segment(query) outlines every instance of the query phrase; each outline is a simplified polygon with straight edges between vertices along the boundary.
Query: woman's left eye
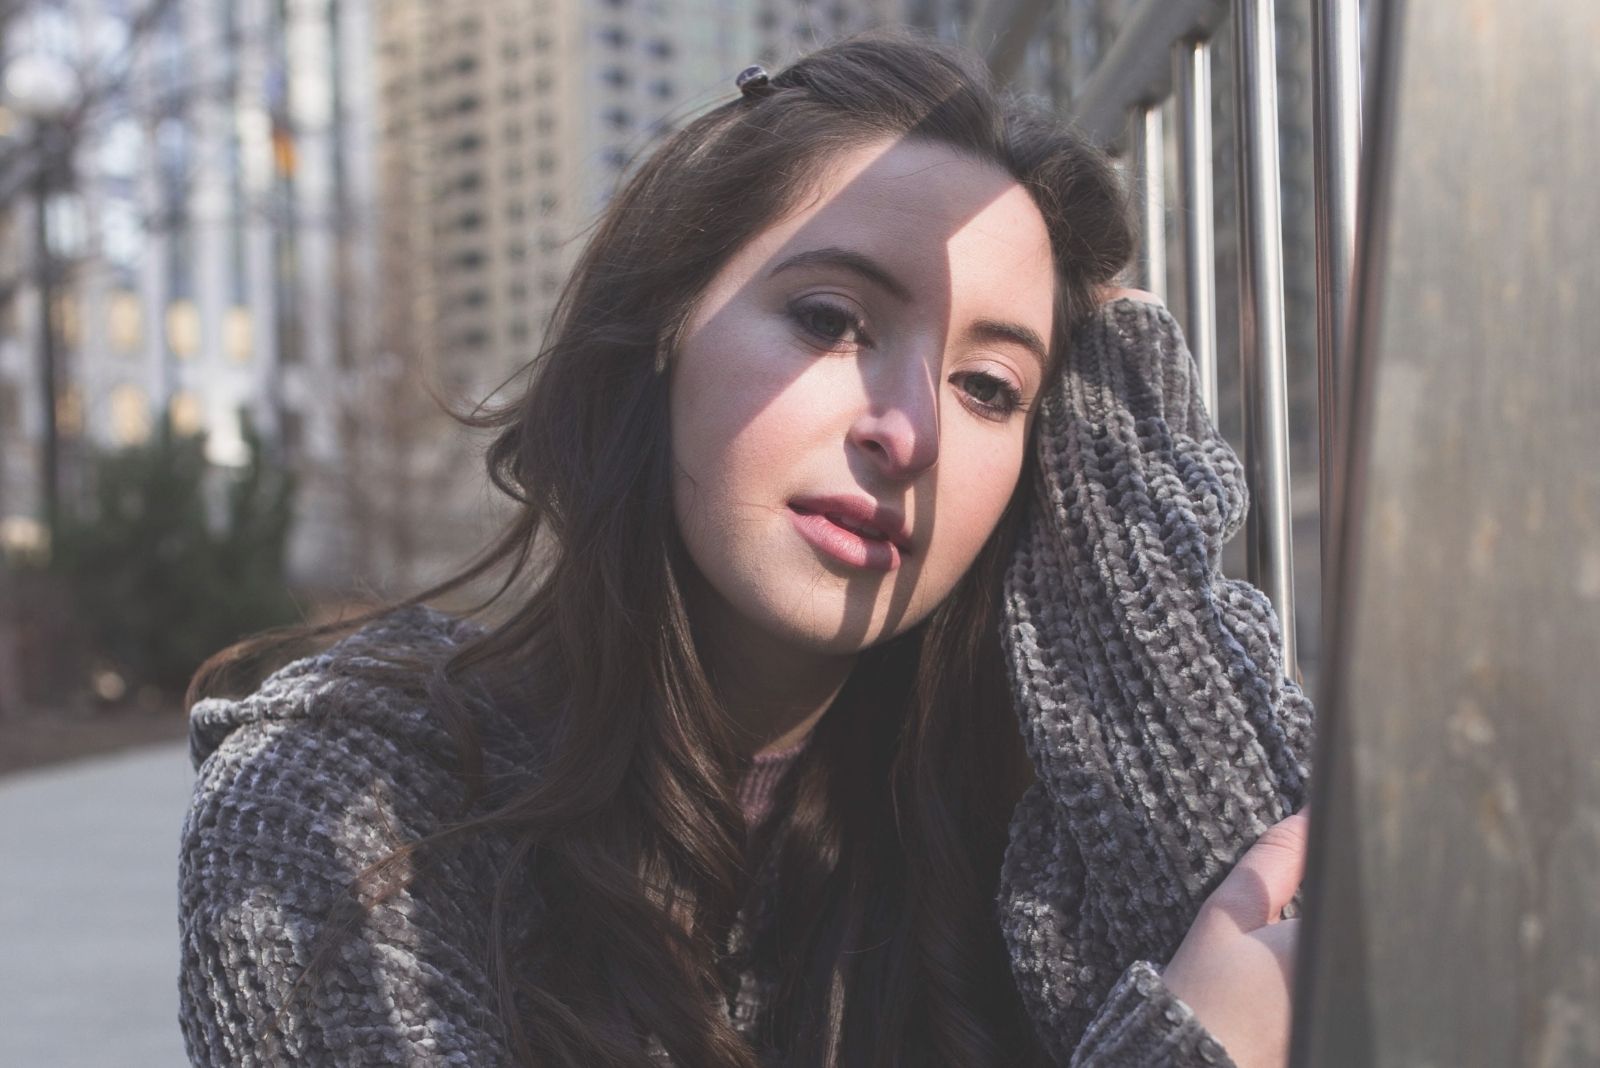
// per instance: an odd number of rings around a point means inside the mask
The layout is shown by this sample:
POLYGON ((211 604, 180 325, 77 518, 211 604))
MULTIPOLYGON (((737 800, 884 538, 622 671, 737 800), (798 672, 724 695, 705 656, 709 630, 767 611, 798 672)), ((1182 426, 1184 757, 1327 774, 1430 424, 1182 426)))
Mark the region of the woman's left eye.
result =
POLYGON ((1023 407, 1023 400, 1020 390, 1004 379, 984 372, 967 372, 952 377, 951 381, 961 392, 964 400, 980 414, 990 418, 1002 419, 1023 407))

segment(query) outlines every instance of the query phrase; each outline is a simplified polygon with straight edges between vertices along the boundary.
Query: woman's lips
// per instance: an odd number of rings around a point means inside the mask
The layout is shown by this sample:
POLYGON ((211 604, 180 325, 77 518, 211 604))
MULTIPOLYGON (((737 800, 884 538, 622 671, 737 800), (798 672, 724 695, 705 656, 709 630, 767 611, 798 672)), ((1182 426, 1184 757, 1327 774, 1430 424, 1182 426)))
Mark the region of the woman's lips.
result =
POLYGON ((902 556, 900 548, 892 540, 867 536, 839 524, 851 521, 842 516, 831 519, 827 513, 810 511, 801 506, 790 504, 790 517, 800 535, 817 550, 849 566, 885 572, 892 571, 900 566, 902 556))

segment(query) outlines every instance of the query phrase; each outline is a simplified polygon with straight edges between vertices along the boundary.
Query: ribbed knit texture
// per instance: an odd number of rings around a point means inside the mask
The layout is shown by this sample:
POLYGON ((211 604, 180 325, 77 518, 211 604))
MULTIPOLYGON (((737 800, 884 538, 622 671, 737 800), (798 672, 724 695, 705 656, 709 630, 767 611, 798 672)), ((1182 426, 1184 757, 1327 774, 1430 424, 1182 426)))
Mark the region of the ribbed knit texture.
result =
POLYGON ((761 825, 769 815, 775 790, 793 764, 809 745, 812 735, 808 733, 801 741, 784 748, 754 755, 737 788, 737 799, 745 818, 746 826, 753 829, 761 825))
MULTIPOLYGON (((1039 777, 1014 813, 996 909, 1025 1005, 1057 1063, 1078 1068, 1188 1068, 1232 1062, 1158 976, 1209 891, 1264 829, 1305 802, 1312 712, 1297 688, 1282 677, 1276 623, 1264 596, 1218 573, 1221 542, 1242 523, 1245 496, 1239 464, 1199 406, 1195 374, 1176 325, 1163 309, 1117 301, 1078 333, 1064 383, 1043 401, 1033 509, 1006 581, 1004 634, 1020 726, 1039 777)), ((336 949, 327 977, 284 1005, 329 915, 351 911, 350 880, 394 845, 432 830, 460 801, 448 734, 416 685, 376 683, 359 674, 385 652, 436 653, 466 640, 472 626, 428 609, 409 609, 283 669, 245 699, 199 701, 191 711, 191 755, 198 772, 180 851, 180 1020, 191 1062, 204 1065, 509 1065, 488 973, 490 895, 511 843, 486 836, 446 852, 336 949)), ((754 960, 744 925, 760 926, 765 907, 736 923, 727 958, 740 980, 726 1010, 736 1029, 753 1039, 773 989, 774 962, 754 960)), ((503 797, 537 761, 525 735, 498 709, 477 708, 491 794, 503 797)), ((511 931, 537 933, 540 913, 537 886, 510 903, 511 931)), ((739 799, 755 817, 774 782, 746 778, 739 799)), ((770 901, 770 871, 758 876, 759 902, 770 901)))

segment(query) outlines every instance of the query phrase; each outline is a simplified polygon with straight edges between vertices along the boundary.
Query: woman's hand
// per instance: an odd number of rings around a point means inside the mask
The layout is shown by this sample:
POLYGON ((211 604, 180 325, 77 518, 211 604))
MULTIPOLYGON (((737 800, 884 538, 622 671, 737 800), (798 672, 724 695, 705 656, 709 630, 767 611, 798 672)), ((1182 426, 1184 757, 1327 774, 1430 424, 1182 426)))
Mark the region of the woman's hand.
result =
POLYGON ((1221 1043, 1240 1068, 1282 1068, 1287 1064, 1292 1010, 1292 985, 1299 920, 1279 917, 1301 882, 1305 865, 1309 810, 1305 808, 1269 828, 1208 897, 1172 959, 1161 974, 1170 991, 1190 1006, 1207 1031, 1221 1043))

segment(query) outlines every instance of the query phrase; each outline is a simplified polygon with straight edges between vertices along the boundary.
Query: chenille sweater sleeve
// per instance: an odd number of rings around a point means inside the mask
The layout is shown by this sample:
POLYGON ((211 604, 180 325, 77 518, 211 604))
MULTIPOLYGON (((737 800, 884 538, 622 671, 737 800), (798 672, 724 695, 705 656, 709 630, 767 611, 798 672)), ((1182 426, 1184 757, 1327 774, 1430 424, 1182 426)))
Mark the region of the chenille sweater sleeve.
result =
POLYGON ((1006 577, 1004 630, 1016 708, 1037 778, 1014 815, 997 904, 1023 999, 1056 1063, 1076 1068, 1228 1065, 1227 1054, 1162 982, 1158 968, 1170 959, 1206 897, 1262 832, 1306 803, 1313 713, 1300 688, 1284 676, 1277 620, 1263 593, 1220 574, 1222 545, 1243 523, 1247 497, 1241 465, 1202 407, 1195 368, 1175 320, 1159 305, 1118 299, 1077 331, 1065 375, 1041 405, 1037 478, 1031 513, 1006 577))
POLYGON ((246 699, 199 701, 191 712, 191 754, 197 770, 193 799, 182 828, 179 867, 180 1023, 191 1064, 210 1066, 381 1064, 488 1066, 505 1063, 487 968, 487 898, 472 895, 487 888, 453 870, 491 870, 476 845, 436 863, 438 881, 422 878, 368 915, 362 915, 351 882, 361 869, 387 855, 393 844, 422 835, 460 799, 447 765, 448 738, 423 714, 418 696, 353 678, 351 647, 289 665, 246 699), (320 978, 300 984, 300 977, 320 945, 329 946, 320 978), (345 918, 356 921, 347 932, 337 935, 345 918))

